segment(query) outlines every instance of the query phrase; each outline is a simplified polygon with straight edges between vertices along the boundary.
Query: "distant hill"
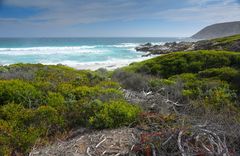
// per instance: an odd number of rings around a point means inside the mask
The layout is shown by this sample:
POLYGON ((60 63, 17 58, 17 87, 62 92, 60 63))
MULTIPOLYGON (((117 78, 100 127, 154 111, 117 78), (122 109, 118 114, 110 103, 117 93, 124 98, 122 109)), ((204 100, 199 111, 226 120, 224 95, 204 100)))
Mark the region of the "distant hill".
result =
POLYGON ((194 35, 193 34, 192 38, 197 39, 212 39, 216 38, 229 36, 233 35, 240 34, 240 21, 235 21, 237 22, 232 22, 220 23, 211 25, 204 28, 194 35))

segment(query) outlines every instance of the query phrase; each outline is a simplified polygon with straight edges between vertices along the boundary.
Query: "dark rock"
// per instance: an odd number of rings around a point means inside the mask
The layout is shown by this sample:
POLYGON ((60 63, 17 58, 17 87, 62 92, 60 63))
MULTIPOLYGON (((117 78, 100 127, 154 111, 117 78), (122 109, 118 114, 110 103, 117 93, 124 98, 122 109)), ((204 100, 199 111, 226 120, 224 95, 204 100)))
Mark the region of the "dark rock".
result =
POLYGON ((212 41, 206 40, 202 40, 204 41, 199 41, 195 43, 194 50, 208 50, 212 49, 212 48, 214 44, 212 41))
POLYGON ((152 55, 152 53, 149 53, 142 55, 142 57, 147 57, 152 55))
POLYGON ((147 43, 142 46, 152 46, 152 44, 151 43, 147 43))
POLYGON ((141 55, 144 57, 151 55, 165 54, 173 52, 184 51, 203 50, 224 50, 231 51, 240 52, 240 40, 236 40, 231 42, 224 43, 226 42, 218 42, 215 40, 200 40, 202 41, 192 42, 178 42, 180 43, 172 42, 166 43, 163 45, 153 45, 150 43, 145 44, 135 48, 138 51, 147 52, 147 54, 145 55, 141 55))
POLYGON ((231 51, 240 52, 240 41, 237 41, 235 42, 229 46, 229 50, 231 51))
POLYGON ((182 51, 183 51, 190 48, 191 46, 192 48, 193 43, 191 42, 182 42, 178 43, 174 42, 168 42, 170 43, 166 43, 163 45, 153 45, 148 43, 135 48, 137 51, 148 52, 150 53, 146 55, 142 55, 145 56, 149 56, 151 54, 166 54, 171 52, 182 51))

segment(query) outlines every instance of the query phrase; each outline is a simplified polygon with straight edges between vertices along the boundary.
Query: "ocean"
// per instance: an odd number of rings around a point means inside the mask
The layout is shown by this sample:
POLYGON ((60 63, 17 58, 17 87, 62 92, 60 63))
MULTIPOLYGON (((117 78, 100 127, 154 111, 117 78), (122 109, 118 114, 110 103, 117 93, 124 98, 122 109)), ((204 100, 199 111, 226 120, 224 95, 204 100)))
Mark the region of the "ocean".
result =
POLYGON ((127 65, 130 63, 140 61, 150 58, 154 56, 146 57, 141 56, 146 53, 135 51, 135 47, 141 44, 147 43, 149 42, 155 44, 163 44, 167 42, 180 41, 183 39, 179 38, 0 38, 0 65, 6 65, 18 63, 39 63, 48 65, 61 64, 65 65, 79 69, 88 69, 95 70, 101 68, 113 69, 127 65))

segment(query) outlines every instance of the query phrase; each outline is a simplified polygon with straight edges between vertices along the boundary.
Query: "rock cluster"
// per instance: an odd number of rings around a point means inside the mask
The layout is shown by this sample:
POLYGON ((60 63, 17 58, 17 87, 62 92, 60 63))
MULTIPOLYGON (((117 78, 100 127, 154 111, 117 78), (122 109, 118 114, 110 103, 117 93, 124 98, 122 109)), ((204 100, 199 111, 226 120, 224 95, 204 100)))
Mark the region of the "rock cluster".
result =
POLYGON ((147 43, 139 46, 135 48, 137 52, 138 51, 147 52, 147 54, 142 56, 146 56, 160 54, 166 54, 172 52, 184 51, 201 50, 226 50, 231 51, 240 52, 240 42, 239 40, 229 43, 226 44, 226 43, 217 42, 213 40, 201 40, 203 41, 191 42, 182 42, 176 43, 178 42, 172 42, 166 43, 163 45, 154 45, 150 43, 147 43))
POLYGON ((166 43, 163 45, 154 45, 150 43, 144 44, 139 46, 135 48, 137 50, 135 51, 150 52, 146 55, 143 56, 147 56, 153 54, 166 54, 172 52, 180 51, 191 50, 194 44, 193 42, 178 42, 180 43, 174 42, 168 42, 170 43, 166 43))

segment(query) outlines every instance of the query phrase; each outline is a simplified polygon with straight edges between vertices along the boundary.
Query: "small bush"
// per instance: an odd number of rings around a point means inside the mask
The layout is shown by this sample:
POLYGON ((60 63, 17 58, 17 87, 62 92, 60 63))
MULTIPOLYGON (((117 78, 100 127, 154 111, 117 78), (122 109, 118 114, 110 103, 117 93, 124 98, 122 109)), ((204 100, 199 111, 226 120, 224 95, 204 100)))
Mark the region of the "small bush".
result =
POLYGON ((225 67, 221 68, 213 68, 202 71, 199 72, 199 76, 204 78, 215 77, 218 79, 225 80, 229 82, 234 80, 235 79, 240 75, 239 71, 233 68, 228 67, 225 67))
POLYGON ((65 108, 65 100, 64 98, 60 93, 48 92, 47 100, 45 101, 47 101, 47 105, 52 107, 59 111, 60 112, 64 110, 65 108))
POLYGON ((17 104, 8 104, 3 106, 2 106, 0 110, 2 118, 0 121, 0 145, 4 148, 0 149, 0 153, 4 153, 6 155, 10 155, 10 153, 21 153, 26 154, 29 152, 30 148, 35 142, 39 137, 45 137, 49 135, 54 135, 63 125, 63 120, 55 109, 49 106, 42 106, 35 110, 25 108, 21 105, 17 104))
POLYGON ((137 107, 129 104, 124 101, 112 101, 108 103, 104 103, 102 109, 94 114, 94 116, 91 116, 89 120, 90 125, 95 128, 113 128, 129 124, 135 120, 140 111, 141 110, 137 107))
POLYGON ((135 73, 127 72, 122 70, 118 70, 114 72, 113 76, 112 76, 114 80, 118 81, 124 88, 133 90, 137 91, 141 91, 149 89, 148 88, 148 82, 146 78, 142 75, 135 73))
POLYGON ((204 106, 206 110, 218 111, 229 110, 236 110, 236 103, 233 101, 236 101, 236 93, 228 88, 230 87, 226 85, 226 86, 219 87, 211 89, 207 92, 207 94, 204 99, 204 106))
POLYGON ((12 102, 19 103, 23 104, 25 107, 32 108, 39 106, 42 102, 42 94, 32 85, 23 81, 19 80, 3 80, 1 81, 0 82, 0 100, 3 104, 7 104, 8 102, 12 102))

